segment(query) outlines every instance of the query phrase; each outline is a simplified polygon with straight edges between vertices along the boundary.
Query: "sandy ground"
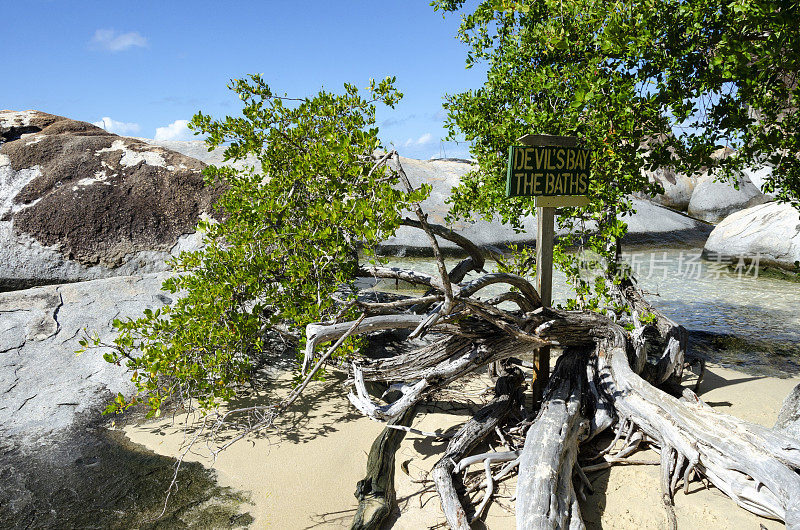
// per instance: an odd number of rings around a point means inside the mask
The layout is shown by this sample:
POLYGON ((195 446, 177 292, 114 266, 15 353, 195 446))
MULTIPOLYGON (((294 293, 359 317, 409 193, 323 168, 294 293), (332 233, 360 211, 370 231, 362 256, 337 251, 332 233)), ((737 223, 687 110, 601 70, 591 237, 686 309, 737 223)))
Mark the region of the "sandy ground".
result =
MULTIPOLYGON (((299 529, 322 527, 349 527, 356 506, 355 485, 363 476, 368 450, 383 426, 361 416, 348 402, 342 379, 333 375, 327 382, 311 384, 292 412, 281 420, 281 434, 239 441, 220 455, 214 464, 220 483, 249 493, 253 502, 247 509, 255 519, 254 528, 299 529)), ((664 528, 666 519, 660 501, 658 465, 621 466, 590 475, 595 491, 581 506, 588 528, 625 529, 664 528)), ((438 459, 447 441, 408 433, 396 456, 396 487, 402 514, 387 525, 399 529, 420 529, 438 526, 445 521, 430 483, 420 482, 438 459)), ((753 376, 711 365, 698 392, 704 400, 720 411, 771 427, 784 397, 800 381, 800 377, 782 379, 753 376)), ((738 529, 783 528, 783 524, 747 513, 714 487, 707 489, 699 482, 692 483, 687 496, 680 490, 675 499, 679 528, 738 529)), ((486 381, 478 381, 441 395, 416 416, 414 427, 428 431, 454 431, 471 413, 460 404, 470 400, 479 405, 491 396, 481 393, 486 381)), ((130 439, 164 455, 177 455, 184 440, 182 416, 123 427, 130 439)), ((489 505, 488 512, 475 528, 505 529, 514 527, 513 505, 514 479, 499 484, 500 497, 489 505)), ((196 444, 188 459, 211 465, 208 448, 203 444, 196 444)), ((273 399, 289 390, 289 379, 284 376, 270 393, 258 399, 273 399)), ((642 451, 635 458, 657 461, 654 451, 642 451)), ((480 474, 478 465, 471 467, 470 476, 480 474)))

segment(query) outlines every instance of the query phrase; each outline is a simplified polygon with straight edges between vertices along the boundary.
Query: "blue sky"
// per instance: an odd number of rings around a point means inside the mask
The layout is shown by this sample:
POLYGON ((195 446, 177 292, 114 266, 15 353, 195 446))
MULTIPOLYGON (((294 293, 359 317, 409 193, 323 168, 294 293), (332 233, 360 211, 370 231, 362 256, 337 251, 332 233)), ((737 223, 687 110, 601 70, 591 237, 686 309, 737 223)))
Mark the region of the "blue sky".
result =
POLYGON ((393 144, 403 155, 416 158, 468 156, 467 145, 439 142, 444 137, 442 95, 481 86, 484 69, 465 70, 466 47, 455 38, 459 18, 434 12, 427 0, 395 1, 247 1, 163 0, 159 1, 3 0, 4 34, 0 65, 4 74, 0 89, 0 108, 18 110, 34 109, 104 125, 113 132, 130 136, 193 139, 183 123, 199 110, 220 117, 239 114, 240 102, 225 86, 230 79, 260 72, 273 89, 295 96, 313 94, 322 87, 337 91, 345 81, 366 86, 368 79, 394 75, 405 99, 394 109, 378 110, 383 142, 393 144))

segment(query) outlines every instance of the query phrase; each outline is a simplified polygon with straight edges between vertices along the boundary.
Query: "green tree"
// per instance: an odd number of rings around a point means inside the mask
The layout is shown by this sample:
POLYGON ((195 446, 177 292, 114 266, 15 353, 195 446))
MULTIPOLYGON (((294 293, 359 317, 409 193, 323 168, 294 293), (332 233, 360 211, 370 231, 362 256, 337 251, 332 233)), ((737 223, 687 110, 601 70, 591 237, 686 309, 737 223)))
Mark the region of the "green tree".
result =
POLYGON ((712 2, 707 0, 676 1, 658 0, 637 6, 636 18, 620 22, 623 29, 609 41, 618 68, 636 69, 640 83, 648 85, 661 112, 669 115, 679 131, 672 144, 690 168, 718 165, 728 171, 748 166, 770 166, 773 170, 765 184, 766 191, 776 192, 778 199, 800 208, 800 117, 797 112, 800 102, 800 44, 797 2, 770 0, 712 2), (720 161, 709 157, 717 145, 735 148, 737 155, 720 161))
MULTIPOLYGON (((295 341, 306 323, 329 319, 335 312, 334 292, 348 287, 355 277, 358 250, 370 255, 372 246, 392 234, 401 221, 400 212, 424 196, 424 190, 409 193, 398 190, 396 174, 374 155, 381 147, 375 122, 375 102, 392 106, 403 96, 393 86, 394 78, 369 83, 367 100, 355 86, 346 84, 341 95, 323 91, 312 97, 295 99, 276 95, 260 76, 234 80, 229 86, 244 103, 243 116, 216 120, 199 112, 190 123, 193 130, 208 135, 208 148, 226 145, 225 160, 240 160, 254 154, 261 167, 238 171, 228 167, 210 167, 204 172, 209 184, 220 184, 225 190, 217 204, 220 221, 201 221, 206 249, 182 254, 171 265, 178 274, 164 282, 164 289, 180 296, 175 304, 133 320, 114 322, 118 332, 111 351, 104 356, 110 362, 127 363, 138 391, 137 396, 118 396, 108 411, 119 411, 144 400, 153 414, 159 415, 163 403, 172 396, 196 400, 201 407, 210 408, 231 397, 251 377, 253 367, 265 348, 264 337, 270 331, 291 335, 295 341)), ((86 338, 82 346, 100 346, 98 339, 86 338)))
MULTIPOLYGON (((534 213, 533 199, 523 197, 507 199, 504 193, 505 169, 508 148, 519 137, 529 133, 575 136, 582 139, 593 155, 592 180, 589 192, 590 206, 559 209, 559 224, 569 229, 569 234, 556 245, 554 259, 577 288, 577 298, 569 306, 598 307, 598 299, 592 295, 592 286, 599 295, 607 292, 602 278, 593 286, 580 275, 578 256, 564 251, 569 247, 582 244, 612 264, 616 249, 612 241, 625 233, 624 216, 633 210, 629 195, 634 192, 653 193, 660 190, 642 175, 641 169, 646 163, 643 144, 654 132, 662 134, 668 131, 669 123, 652 104, 650 96, 639 84, 635 73, 609 65, 604 55, 596 51, 593 42, 598 27, 606 23, 599 10, 586 13, 581 3, 539 2, 522 3, 485 1, 463 17, 459 36, 469 47, 467 66, 483 60, 488 66, 487 80, 481 88, 446 97, 445 106, 452 137, 461 134, 470 142, 479 166, 453 193, 453 216, 467 216, 473 211, 490 218, 497 211, 506 222, 516 225, 523 216, 534 213)), ((434 2, 436 9, 457 10, 463 2, 434 2)))
MULTIPOLYGON (((777 191, 779 199, 800 205, 800 127, 796 110, 800 96, 797 82, 799 33, 796 2, 765 1, 656 0, 634 1, 600 0, 485 0, 466 10, 464 0, 435 0, 431 5, 445 13, 463 11, 459 37, 468 47, 467 68, 481 61, 489 68, 484 86, 445 98, 451 137, 465 136, 480 167, 453 194, 453 215, 466 216, 474 212, 488 217, 497 212, 510 224, 534 210, 530 198, 506 199, 502 190, 507 147, 526 133, 578 136, 593 152, 591 204, 585 208, 561 210, 560 224, 573 230, 556 248, 556 260, 578 287, 578 303, 592 300, 588 283, 579 277, 576 258, 563 250, 585 240, 587 246, 613 265, 612 239, 625 233, 624 216, 631 211, 630 194, 660 191, 642 176, 642 170, 670 165, 691 173, 702 167, 721 166, 724 175, 746 166, 770 165, 774 169, 766 184, 767 191, 777 191), (711 156, 721 145, 737 149, 737 155, 722 160, 711 156), (597 223, 597 231, 585 232, 586 223, 597 223)), ((601 294, 606 289, 601 281, 597 286, 601 294)))

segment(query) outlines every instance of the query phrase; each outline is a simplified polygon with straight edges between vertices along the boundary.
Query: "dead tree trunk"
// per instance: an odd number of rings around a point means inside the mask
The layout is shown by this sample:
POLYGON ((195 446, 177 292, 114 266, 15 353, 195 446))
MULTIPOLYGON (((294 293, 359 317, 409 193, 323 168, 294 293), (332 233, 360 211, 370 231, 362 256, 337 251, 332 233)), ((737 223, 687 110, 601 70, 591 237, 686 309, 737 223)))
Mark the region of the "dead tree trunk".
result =
POLYGON ((794 438, 800 441, 800 384, 798 384, 786 398, 783 403, 778 415, 774 429, 781 431, 785 434, 794 438))
POLYGON ((500 425, 508 415, 520 406, 522 394, 523 374, 517 369, 513 369, 509 374, 499 378, 496 384, 494 399, 476 413, 467 423, 462 426, 449 443, 445 453, 433 468, 432 478, 439 494, 443 511, 451 528, 465 530, 470 528, 469 519, 457 493, 453 473, 456 466, 465 456, 500 425))
POLYGON ((587 388, 587 364, 590 353, 585 348, 568 350, 558 360, 543 398, 542 406, 535 421, 528 430, 520 459, 517 489, 517 529, 583 528, 576 492, 573 482, 573 471, 577 462, 578 444, 581 433, 588 430, 587 419, 582 414, 587 388))
MULTIPOLYGON (((541 344, 596 349, 590 356, 589 371, 598 370, 588 381, 600 381, 599 388, 583 379, 557 376, 544 404, 542 413, 529 429, 527 446, 542 456, 522 458, 517 504, 521 527, 581 527, 572 479, 581 431, 581 407, 596 411, 582 417, 603 428, 615 414, 619 419, 618 432, 628 431, 627 439, 636 431, 662 453, 664 499, 669 514, 673 492, 682 480, 685 488, 693 477, 702 474, 743 507, 755 513, 785 521, 788 528, 800 528, 800 475, 800 442, 778 431, 757 426, 715 411, 699 402, 681 401, 654 386, 635 372, 634 366, 656 381, 667 382, 682 366, 674 346, 681 345, 680 332, 669 325, 657 326, 659 347, 637 343, 622 327, 601 314, 538 309, 521 317, 491 309, 480 302, 455 297, 459 317, 445 316, 437 323, 454 336, 412 353, 353 366, 356 391, 350 397, 356 406, 371 417, 388 421, 400 416, 426 395, 492 362, 521 354, 541 344), (396 383, 402 397, 389 405, 379 406, 369 396, 363 382, 367 378, 396 383), (646 370, 643 356, 658 351, 664 343, 668 344, 650 366, 672 366, 673 374, 662 368, 646 370), (544 461, 549 471, 540 473, 535 467, 544 461), (604 411, 605 420, 597 420, 597 411, 604 411)), ((437 472, 445 506, 453 506, 452 526, 459 527, 463 519, 443 478, 444 464, 437 472)), ((570 369, 570 373, 586 374, 586 363, 570 369)), ((649 313, 661 321, 660 313, 651 308, 649 313)), ((562 360, 565 367, 574 361, 562 360)), ((398 319, 401 328, 406 321, 398 319)))
POLYGON ((800 528, 800 477, 797 472, 800 468, 800 443, 782 434, 715 411, 705 405, 684 403, 649 384, 631 370, 624 350, 616 346, 607 352, 608 364, 607 392, 616 396, 614 404, 620 416, 629 420, 659 447, 662 454, 662 471, 668 479, 663 481, 665 502, 668 506, 680 479, 686 489, 694 473, 702 473, 718 488, 743 507, 756 514, 785 521, 787 528, 800 528))
MULTIPOLYGON (((358 507, 351 526, 351 530, 373 530, 378 528, 397 506, 394 483, 395 467, 395 454, 403 439, 406 431, 392 428, 387 426, 373 443, 368 457, 366 477, 358 482, 355 494, 359 501, 358 507)), ((409 407, 401 417, 389 424, 406 426, 410 425, 414 415, 414 407, 409 407)))
MULTIPOLYGON (((800 528, 800 443, 781 433, 715 411, 701 402, 686 403, 656 388, 640 377, 632 370, 626 350, 627 342, 623 329, 608 326, 614 338, 604 360, 610 377, 605 379, 607 394, 615 396, 615 407, 622 418, 627 418, 659 446, 662 456, 662 483, 665 502, 670 512, 672 496, 681 477, 685 490, 694 473, 702 473, 718 488, 743 507, 756 514, 785 521, 787 528, 800 528)), ((650 306, 648 311, 657 317, 662 341, 669 343, 682 334, 682 329, 650 306)), ((621 296, 633 306, 647 306, 639 290, 630 284, 622 286, 621 296)), ((668 345, 661 359, 672 356, 668 345)), ((681 369, 676 362, 675 371, 681 369)))

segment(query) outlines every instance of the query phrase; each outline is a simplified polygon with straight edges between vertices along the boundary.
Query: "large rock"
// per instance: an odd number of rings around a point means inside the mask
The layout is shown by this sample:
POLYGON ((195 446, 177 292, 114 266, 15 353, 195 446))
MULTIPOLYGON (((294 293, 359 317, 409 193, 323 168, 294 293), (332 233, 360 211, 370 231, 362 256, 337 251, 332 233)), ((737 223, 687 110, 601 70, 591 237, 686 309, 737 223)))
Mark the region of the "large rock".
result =
POLYGON ((704 253, 711 256, 718 256, 737 259, 741 257, 748 261, 757 257, 760 264, 772 265, 792 269, 800 258, 800 212, 789 204, 772 202, 746 209, 732 214, 719 223, 709 236, 704 248, 704 253))
POLYGON ((194 232, 198 219, 210 211, 218 189, 205 186, 201 173, 204 163, 167 149, 111 134, 90 124, 36 111, 0 111, 0 289, 18 287, 28 282, 49 283, 158 271, 166 268, 163 260, 180 251, 197 248, 200 239, 194 232))
POLYGON ((769 198, 774 198, 777 194, 778 189, 770 192, 764 190, 767 179, 771 177, 773 169, 768 166, 757 168, 745 168, 743 172, 757 188, 769 198))
MULTIPOLYGON (((703 170, 702 172, 689 175, 677 172, 674 167, 660 167, 654 171, 642 170, 642 175, 648 178, 649 182, 658 182, 664 189, 664 193, 651 197, 638 194, 637 197, 674 209, 686 212, 698 182, 708 176, 708 170, 703 170)), ((719 148, 711 156, 715 159, 723 159, 733 155, 733 150, 726 148, 719 148)), ((659 144, 665 137, 660 137, 659 144)), ((644 145, 647 146, 650 142, 646 141, 644 145)))
POLYGON ((261 173, 261 165, 259 160, 255 156, 251 155, 242 160, 234 162, 224 160, 224 154, 225 148, 216 148, 209 151, 208 147, 204 141, 198 140, 189 141, 171 140, 162 140, 142 138, 136 138, 149 144, 163 147, 201 161, 208 165, 223 166, 228 166, 237 169, 244 169, 248 167, 253 167, 257 173, 261 173))
POLYGON ((664 193, 651 198, 640 196, 639 198, 645 199, 660 205, 670 208, 682 211, 686 211, 688 207, 698 179, 696 176, 689 176, 685 174, 676 172, 673 168, 668 167, 664 167, 654 171, 643 171, 643 174, 647 177, 650 182, 657 182, 661 184, 664 189, 664 193))
POLYGON ((685 214, 661 206, 645 200, 632 199, 635 214, 621 219, 628 225, 628 231, 623 241, 626 244, 653 246, 699 246, 704 242, 713 229, 713 225, 695 219, 685 214))
MULTIPOLYGON (((713 227, 677 212, 637 198, 632 200, 637 213, 624 219, 629 228, 625 243, 647 245, 702 244, 713 227)), ((426 161, 401 158, 402 165, 411 182, 415 187, 425 183, 432 185, 432 193, 421 205, 431 222, 442 224, 449 209, 447 202, 453 187, 457 185, 466 173, 477 168, 472 162, 465 160, 432 160, 426 161)), ((536 216, 530 215, 522 219, 524 231, 519 233, 496 217, 491 221, 480 219, 473 221, 460 221, 453 224, 454 229, 480 246, 504 247, 510 244, 533 244, 536 239, 536 216)), ((394 236, 387 239, 378 247, 381 253, 392 255, 423 255, 430 252, 428 239, 421 230, 401 226, 394 236)), ((448 241, 439 241, 444 252, 457 252, 457 247, 448 241)), ((557 233, 564 233, 563 229, 557 228, 557 233)))
POLYGON ((741 210, 767 202, 770 199, 759 190, 744 173, 739 172, 734 176, 737 186, 726 180, 717 180, 718 174, 711 172, 700 178, 692 193, 688 208, 688 212, 690 216, 709 222, 716 223, 735 212, 741 210))
POLYGON ((112 394, 129 392, 133 387, 124 368, 105 362, 101 351, 93 349, 76 356, 83 330, 99 334, 100 339, 107 343, 113 338, 113 319, 138 318, 146 308, 155 309, 173 301, 159 289, 168 272, 135 277, 120 277, 68 284, 46 286, 20 291, 0 293, 0 393, 3 397, 0 409, 0 438, 11 438, 32 442, 70 429, 88 417, 102 411, 112 394))
POLYGON ((240 496, 216 485, 213 475, 195 463, 184 462, 178 475, 179 491, 174 491, 163 515, 165 489, 175 475, 174 459, 156 455, 128 441, 119 431, 107 428, 131 415, 111 417, 99 415, 117 392, 128 392, 133 387, 124 368, 107 363, 98 350, 75 354, 83 328, 97 332, 106 343, 113 338, 111 323, 114 318, 139 317, 144 309, 161 307, 170 299, 159 289, 165 273, 138 277, 118 277, 0 294, 0 517, 0 528, 137 528, 153 526, 148 521, 160 520, 169 527, 192 528, 229 528, 247 525, 249 515, 240 515, 240 496))

